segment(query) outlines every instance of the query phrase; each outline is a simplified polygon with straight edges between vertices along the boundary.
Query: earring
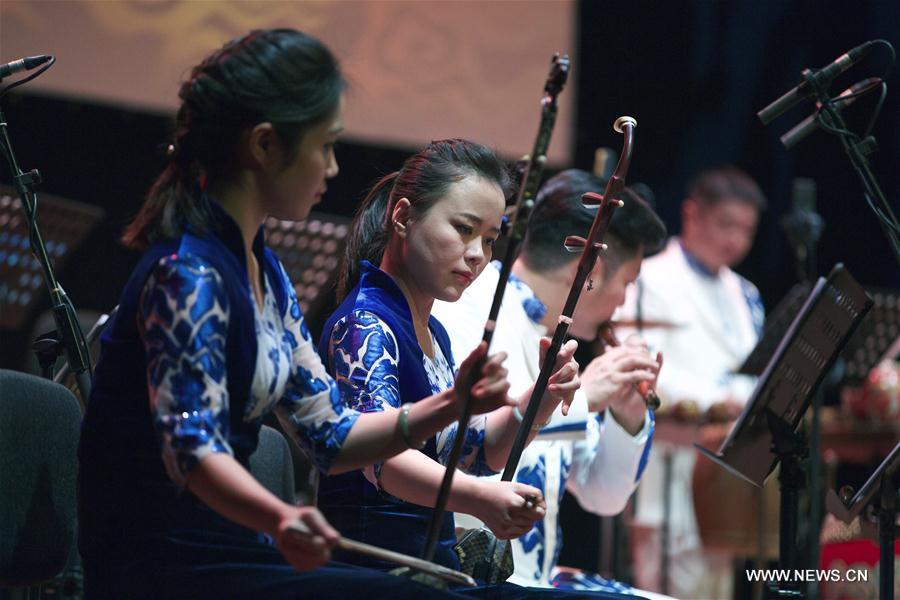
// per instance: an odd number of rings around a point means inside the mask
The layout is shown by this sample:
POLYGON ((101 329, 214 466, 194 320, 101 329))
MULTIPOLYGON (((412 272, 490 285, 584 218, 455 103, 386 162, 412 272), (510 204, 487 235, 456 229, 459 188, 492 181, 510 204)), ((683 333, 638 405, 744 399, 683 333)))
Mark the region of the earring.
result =
POLYGON ((591 278, 589 278, 587 289, 589 291, 593 289, 593 279, 591 278))

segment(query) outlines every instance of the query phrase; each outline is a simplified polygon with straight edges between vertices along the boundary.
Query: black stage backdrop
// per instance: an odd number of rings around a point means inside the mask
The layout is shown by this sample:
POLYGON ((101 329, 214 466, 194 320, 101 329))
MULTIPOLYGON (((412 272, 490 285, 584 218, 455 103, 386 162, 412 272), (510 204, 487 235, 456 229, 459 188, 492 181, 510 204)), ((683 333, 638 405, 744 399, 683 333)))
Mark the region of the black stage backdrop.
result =
MULTIPOLYGON (((681 199, 689 177, 703 167, 726 163, 738 164, 758 180, 769 200, 769 210, 763 215, 754 249, 738 270, 758 285, 768 308, 772 308, 796 280, 792 254, 778 223, 789 207, 792 183, 794 177, 812 177, 818 185, 818 207, 827 224, 820 246, 819 273, 825 274, 839 260, 866 286, 900 287, 900 269, 876 220, 862 196, 860 183, 836 137, 818 131, 788 152, 777 138, 813 111, 807 100, 765 128, 754 114, 799 82, 803 68, 819 68, 868 39, 885 38, 900 52, 900 3, 893 0, 874 2, 732 0, 728 2, 698 1, 684 2, 582 2, 579 9, 580 53, 574 65, 579 83, 575 165, 589 168, 596 146, 621 146, 610 126, 615 118, 624 113, 637 117, 636 144, 629 180, 648 182, 657 194, 657 207, 672 232, 677 232, 681 199)), ((874 172, 896 212, 900 203, 900 72, 895 66, 888 81, 888 98, 873 132, 881 149, 871 158, 874 172)), ((856 81, 883 73, 888 55, 880 49, 837 80, 831 88, 835 95, 856 81)), ((862 130, 861 114, 868 119, 874 104, 869 97, 844 112, 854 131, 862 130)))

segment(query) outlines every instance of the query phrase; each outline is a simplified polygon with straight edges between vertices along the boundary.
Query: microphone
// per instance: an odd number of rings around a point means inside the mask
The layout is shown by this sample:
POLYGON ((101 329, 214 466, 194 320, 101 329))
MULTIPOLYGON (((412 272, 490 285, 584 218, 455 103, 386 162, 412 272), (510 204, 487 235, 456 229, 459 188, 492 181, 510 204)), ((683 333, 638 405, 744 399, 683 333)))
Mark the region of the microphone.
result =
MULTIPOLYGON (((804 81, 761 110, 757 114, 762 123, 766 125, 804 99, 812 95, 814 91, 808 81, 804 81)), ((830 81, 848 69, 868 53, 874 42, 868 41, 840 56, 827 66, 813 73, 812 77, 817 83, 822 84, 830 81)))
MULTIPOLYGON (((834 104, 835 109, 839 111, 853 103, 859 97, 855 94, 868 92, 882 83, 882 78, 872 77, 861 81, 846 89, 838 96, 832 100, 834 104)), ((780 137, 782 143, 788 150, 814 131, 819 127, 817 116, 818 110, 780 137)))
POLYGON ((816 212, 816 185, 814 180, 805 178, 796 178, 793 183, 792 202, 792 210, 782 217, 780 223, 793 250, 795 256, 797 272, 801 280, 808 282, 814 280, 816 267, 816 247, 825 227, 825 222, 821 215, 816 212))
POLYGON ((26 70, 31 70, 49 61, 52 57, 48 55, 38 55, 20 59, 4 64, 0 65, 0 80, 15 73, 26 70))

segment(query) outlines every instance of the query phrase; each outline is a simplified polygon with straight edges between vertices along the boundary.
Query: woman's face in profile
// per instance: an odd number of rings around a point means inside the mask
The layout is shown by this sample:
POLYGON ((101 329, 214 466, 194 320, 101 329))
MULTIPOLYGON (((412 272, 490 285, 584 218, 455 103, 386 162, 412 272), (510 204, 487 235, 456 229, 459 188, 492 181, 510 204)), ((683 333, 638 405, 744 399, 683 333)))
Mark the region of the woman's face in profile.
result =
POLYGON ((304 133, 294 154, 278 173, 273 177, 266 194, 266 212, 279 219, 298 221, 305 219, 314 205, 320 202, 327 188, 327 180, 337 175, 339 169, 334 152, 335 143, 342 129, 342 117, 343 99, 334 114, 304 133))
POLYGON ((498 185, 479 176, 471 175, 451 185, 446 195, 432 205, 425 213, 413 216, 406 223, 407 232, 403 246, 403 263, 418 287, 433 298, 446 301, 456 301, 491 259, 493 245, 499 235, 501 220, 505 204, 504 195, 498 185))

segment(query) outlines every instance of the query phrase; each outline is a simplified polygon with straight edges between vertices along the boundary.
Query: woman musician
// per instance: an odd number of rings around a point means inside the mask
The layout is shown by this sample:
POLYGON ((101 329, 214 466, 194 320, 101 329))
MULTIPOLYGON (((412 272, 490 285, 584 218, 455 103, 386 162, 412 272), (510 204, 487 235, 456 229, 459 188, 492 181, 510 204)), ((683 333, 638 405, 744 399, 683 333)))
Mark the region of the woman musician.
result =
MULTIPOLYGON (((406 410, 431 394, 439 394, 453 382, 455 361, 444 326, 430 314, 435 300, 455 301, 489 263, 492 245, 499 234, 508 183, 505 165, 488 148, 466 140, 439 140, 405 161, 401 169, 377 182, 359 209, 352 227, 338 291, 343 302, 326 324, 319 347, 328 368, 358 410, 375 413, 394 406, 406 410)), ((426 444, 359 472, 323 478, 319 487, 319 506, 328 518, 353 538, 411 554, 423 552, 426 532, 453 438, 465 435, 459 468, 467 472, 454 477, 448 506, 450 510, 476 513, 500 538, 518 537, 545 513, 541 490, 518 482, 493 482, 473 477, 498 471, 505 462, 519 423, 512 410, 505 408, 472 420, 462 433, 453 425, 426 444)), ((578 385, 573 343, 563 352, 541 408, 541 417, 546 420, 561 400, 570 399, 578 385)), ((452 513, 445 514, 435 561, 458 569, 452 513)), ((385 568, 389 565, 366 561, 371 566, 385 568)), ((479 330, 483 322, 466 324, 479 330)), ((526 403, 531 392, 519 396, 526 403)))

